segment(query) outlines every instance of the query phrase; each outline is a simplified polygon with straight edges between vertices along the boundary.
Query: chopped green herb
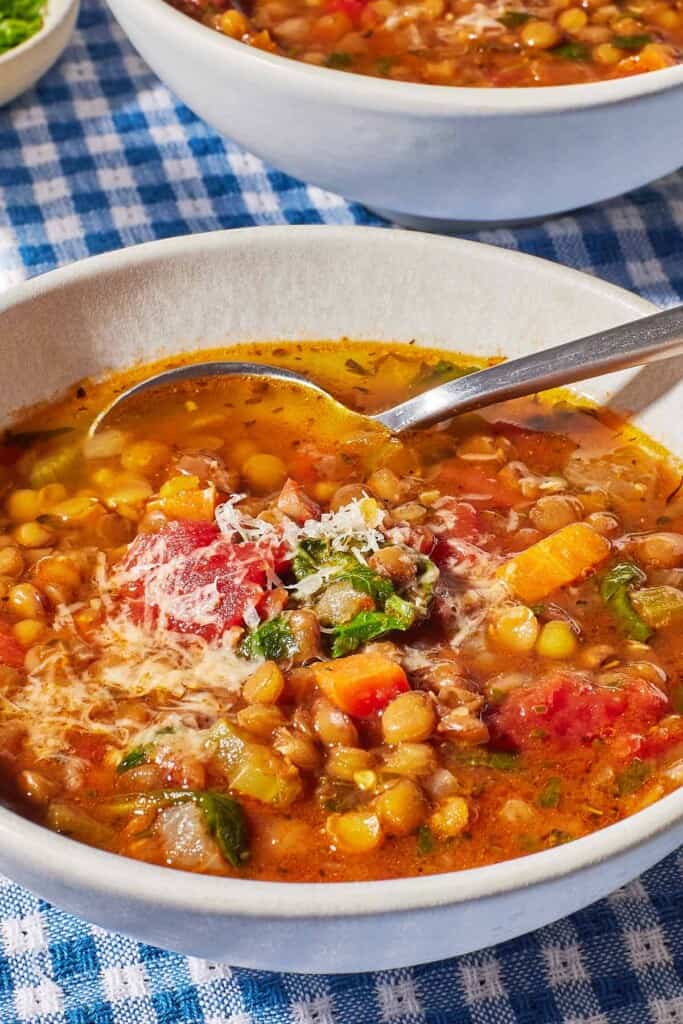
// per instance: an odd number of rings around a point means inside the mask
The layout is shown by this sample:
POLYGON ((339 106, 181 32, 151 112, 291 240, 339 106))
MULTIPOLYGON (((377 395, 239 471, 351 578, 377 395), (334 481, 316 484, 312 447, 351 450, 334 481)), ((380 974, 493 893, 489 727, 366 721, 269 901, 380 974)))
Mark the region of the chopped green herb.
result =
POLYGON ((333 641, 331 652, 333 658, 342 657, 355 651, 363 644, 379 638, 389 632, 408 630, 416 620, 416 612, 414 606, 394 594, 386 601, 384 611, 361 612, 347 623, 336 627, 332 630, 333 641))
POLYGON ((390 72, 395 58, 387 57, 382 57, 376 61, 376 70, 380 75, 387 76, 390 72))
POLYGON ((426 824, 422 824, 418 830, 417 835, 417 852, 423 856, 432 853, 435 847, 435 838, 431 828, 426 824))
POLYGON ((263 623, 245 637, 240 646, 240 653, 247 658, 253 658, 261 656, 268 660, 282 660, 292 655, 296 650, 296 640, 291 630, 282 616, 278 616, 263 623))
POLYGON ((502 751, 491 751, 484 747, 477 747, 470 750, 457 750, 457 759, 460 763, 473 766, 487 767, 502 771, 515 771, 520 765, 520 755, 514 752, 502 751))
POLYGON ((553 48, 549 52, 556 56, 566 60, 583 61, 590 59, 590 52, 587 46, 576 42, 569 42, 553 48))
POLYGON ((369 371, 365 367, 353 358, 349 358, 345 361, 345 365, 348 370, 353 373, 362 376, 369 376, 369 371))
POLYGON ((327 67, 337 69, 344 69, 349 67, 352 62, 352 58, 350 54, 345 52, 331 52, 325 62, 327 67))
POLYGON ((553 808, 558 806, 561 795, 561 779, 558 777, 550 777, 540 792, 537 798, 537 802, 540 807, 547 808, 553 808))
POLYGON ((620 796, 626 796, 631 795, 638 791, 642 786, 651 773, 650 766, 645 762, 636 759, 621 773, 617 777, 617 788, 620 796))
POLYGON ((376 603, 383 605, 394 593, 393 585, 389 580, 370 569, 358 563, 354 567, 338 576, 334 576, 334 582, 348 581, 354 589, 373 598, 376 603))
POLYGON ((571 841, 575 838, 572 834, 560 829, 553 829, 548 836, 548 842, 554 846, 563 844, 571 841))
POLYGON ((122 759, 117 766, 116 770, 117 774, 122 774, 147 762, 147 753, 144 747, 139 746, 130 750, 122 759))
POLYGON ((196 794, 196 802, 203 814, 209 832, 215 840, 224 858, 235 868, 242 866, 249 857, 249 840, 246 818, 241 804, 232 797, 218 793, 209 791, 196 794))
POLYGON ((329 543, 321 539, 305 539, 297 546, 292 563, 292 570, 294 577, 298 581, 316 572, 320 566, 329 556, 329 543))
POLYGON ((515 28, 521 26, 531 18, 531 14, 524 11, 507 11, 496 19, 508 28, 515 28))
POLYGON ((652 635, 652 630, 634 609, 629 592, 633 586, 645 582, 646 576, 638 566, 630 562, 622 562, 617 564, 603 577, 600 587, 600 594, 602 599, 613 613, 625 635, 634 640, 645 643, 652 635))
POLYGON ((0 54, 4 53, 29 39, 43 27, 43 17, 45 6, 45 0, 0 0, 0 54))
POLYGON ((238 801, 228 795, 211 791, 175 790, 154 791, 119 795, 106 802, 106 806, 116 814, 129 814, 136 810, 149 808, 158 809, 189 802, 196 803, 203 815, 208 831, 215 840, 222 854, 229 863, 235 867, 240 867, 249 857, 249 843, 246 819, 242 808, 238 801))
POLYGON ((621 49, 632 50, 639 50, 644 46, 652 41, 653 37, 650 34, 645 33, 641 34, 629 35, 615 35, 612 40, 613 45, 621 49))
POLYGON ((447 381, 457 379, 461 377, 478 371, 482 367, 460 365, 448 360, 440 360, 432 366, 426 365, 413 384, 420 389, 425 389, 447 381))

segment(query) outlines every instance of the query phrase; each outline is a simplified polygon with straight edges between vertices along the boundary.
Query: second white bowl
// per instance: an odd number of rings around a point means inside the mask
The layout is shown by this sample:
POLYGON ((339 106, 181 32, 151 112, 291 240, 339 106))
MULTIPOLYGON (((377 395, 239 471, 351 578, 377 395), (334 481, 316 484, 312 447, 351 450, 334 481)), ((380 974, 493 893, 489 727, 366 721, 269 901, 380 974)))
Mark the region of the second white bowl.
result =
POLYGON ((466 224, 500 223, 547 216, 615 196, 669 172, 683 163, 683 134, 677 129, 683 109, 683 65, 618 80, 581 85, 519 89, 477 89, 392 82, 308 65, 245 46, 191 20, 161 0, 107 0, 116 17, 145 60, 188 106, 221 132, 287 173, 358 201, 404 225, 435 230, 453 230, 466 224))

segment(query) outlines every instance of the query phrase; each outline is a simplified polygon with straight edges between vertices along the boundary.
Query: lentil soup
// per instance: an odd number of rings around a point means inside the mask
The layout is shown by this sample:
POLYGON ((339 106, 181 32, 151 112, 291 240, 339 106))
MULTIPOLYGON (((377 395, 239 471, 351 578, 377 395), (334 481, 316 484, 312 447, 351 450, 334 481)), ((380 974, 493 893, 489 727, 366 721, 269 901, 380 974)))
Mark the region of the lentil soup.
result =
POLYGON ((417 0, 255 0, 248 7, 250 16, 233 9, 229 0, 168 0, 175 7, 218 32, 255 47, 311 64, 401 81, 472 87, 546 86, 584 83, 623 77, 673 66, 681 61, 683 42, 683 0, 523 0, 417 0))
MULTIPOLYGON (((518 401, 399 438, 321 419, 318 398, 287 384, 253 380, 188 387, 145 400, 89 440, 86 427, 114 393, 150 372, 149 368, 102 383, 82 382, 62 401, 37 410, 2 438, 0 538, 0 753, 4 796, 24 813, 77 840, 141 860, 199 872, 291 881, 376 879, 456 870, 512 858, 576 839, 655 802, 683 781, 683 705, 680 625, 683 620, 683 505, 680 470, 672 459, 614 414, 558 392, 518 401)), ((477 359, 410 347, 346 342, 244 346, 214 354, 315 369, 315 379, 360 411, 373 411, 482 364, 477 359)))

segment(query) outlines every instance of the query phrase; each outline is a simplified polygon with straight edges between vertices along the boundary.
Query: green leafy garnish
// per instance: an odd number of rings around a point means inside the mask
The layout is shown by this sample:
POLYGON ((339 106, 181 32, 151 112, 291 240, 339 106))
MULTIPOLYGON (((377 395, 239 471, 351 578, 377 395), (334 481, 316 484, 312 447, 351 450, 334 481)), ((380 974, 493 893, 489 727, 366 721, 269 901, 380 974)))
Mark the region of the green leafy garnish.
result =
POLYGON ((249 857, 249 839, 246 818, 241 805, 233 798, 224 794, 209 791, 196 794, 195 800, 203 814, 208 831, 215 840, 224 858, 235 868, 242 866, 249 857))
MULTIPOLYGON (((51 440, 73 431, 72 427, 60 427, 58 428, 46 429, 31 431, 24 431, 14 432, 10 430, 5 431, 4 438, 4 444, 11 447, 28 448, 34 444, 51 440)), ((2 0, 0 0, 0 11, 2 6, 2 0)))
POLYGON ((515 771, 520 765, 520 755, 514 752, 502 751, 492 751, 484 747, 476 747, 469 750, 457 750, 457 759, 460 763, 472 766, 493 768, 502 771, 515 771))
POLYGON ((334 582, 348 581, 356 591, 368 595, 378 604, 383 605, 394 593, 393 584, 385 577, 380 575, 367 567, 357 563, 354 567, 334 577, 334 582))
POLYGON ((349 67, 352 62, 352 58, 350 54, 345 52, 331 52, 325 62, 327 67, 337 69, 344 69, 349 67))
POLYGON ((512 11, 507 11, 496 19, 508 28, 515 28, 522 25, 532 17, 530 13, 523 11, 512 11))
POLYGON ((395 58, 387 57, 381 57, 376 62, 376 71, 383 76, 387 76, 390 72, 395 58))
POLYGON ((558 777, 550 777, 540 792, 537 798, 537 802, 540 807, 547 808, 553 808, 558 806, 561 795, 561 779, 558 777))
POLYGON ((631 639, 645 643, 652 635, 652 630, 634 609, 629 592, 632 587, 644 583, 646 576, 638 566, 630 562, 619 562, 603 577, 600 587, 600 595, 617 620, 623 632, 631 639))
POLYGON ((262 623, 245 637, 239 648, 241 654, 248 658, 255 658, 260 656, 268 660, 278 661, 290 657, 297 649, 296 640, 286 621, 281 615, 262 623))
POLYGON ((569 42, 553 48, 549 52, 556 56, 569 60, 580 61, 588 60, 590 57, 590 52, 587 46, 576 42, 569 42))
POLYGON ((478 371, 482 367, 470 366, 465 366, 446 360, 440 360, 432 366, 426 365, 423 370, 414 382, 415 386, 421 389, 425 389, 448 380, 453 380, 478 371))
POLYGON ((45 0, 0 0, 0 54, 4 53, 29 39, 43 27, 43 15, 45 7, 45 0))
POLYGON ((193 801, 198 806, 203 815, 208 831, 215 840, 222 854, 229 863, 235 867, 243 865, 249 856, 249 840, 246 818, 240 803, 228 795, 211 791, 173 790, 154 791, 119 795, 106 802, 107 809, 115 814, 129 814, 136 810, 145 809, 159 809, 193 801))
POLYGON ((621 773, 616 778, 618 792, 620 796, 626 796, 631 795, 638 791, 642 786, 651 773, 650 766, 645 762, 636 759, 621 773))
POLYGON ((122 774, 147 762, 147 753, 144 747, 138 746, 128 751, 116 767, 117 774, 122 774))
POLYGON ((361 612, 347 623, 335 627, 332 631, 333 641, 330 655, 334 658, 342 657, 355 651, 362 645, 393 631, 405 631, 412 626, 416 618, 416 611, 413 605, 394 594, 385 602, 384 611, 361 612))
POLYGON ((435 837, 430 827, 426 824, 422 824, 419 828, 417 834, 417 852, 421 855, 427 855, 433 852, 435 845, 435 837))
POLYGON ((621 49, 632 50, 639 50, 644 46, 652 41, 653 37, 650 34, 645 33, 641 34, 627 35, 618 35, 613 37, 612 44, 621 49))
POLYGON ((329 556, 329 543, 322 539, 305 539, 297 546, 292 563, 292 572, 296 580, 299 581, 316 572, 329 556))

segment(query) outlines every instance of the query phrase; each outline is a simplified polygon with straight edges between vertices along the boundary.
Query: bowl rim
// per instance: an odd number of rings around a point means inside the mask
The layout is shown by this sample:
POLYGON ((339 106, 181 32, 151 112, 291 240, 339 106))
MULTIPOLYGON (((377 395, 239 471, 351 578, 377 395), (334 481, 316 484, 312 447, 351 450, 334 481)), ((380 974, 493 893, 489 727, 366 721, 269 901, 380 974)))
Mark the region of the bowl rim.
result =
MULTIPOLYGON (((241 63, 244 74, 255 73, 268 74, 278 81, 272 83, 281 88, 286 77, 288 87, 303 91, 316 91, 321 101, 337 105, 348 105, 405 116, 456 116, 504 115, 513 117, 606 106, 656 94, 683 85, 683 64, 637 75, 602 82, 542 87, 480 88, 397 82, 311 65, 274 54, 270 54, 227 37, 195 21, 163 0, 136 0, 136 16, 145 17, 150 23, 150 30, 161 28, 174 37, 181 51, 187 49, 191 41, 218 59, 227 60, 229 56, 241 63)), ((128 0, 106 0, 112 9, 126 6, 128 0)))
POLYGON ((69 16, 72 10, 80 5, 80 0, 47 0, 47 5, 44 17, 44 23, 37 33, 0 56, 0 71, 4 70, 14 60, 24 56, 33 49, 38 48, 55 31, 60 27, 69 16))
MULTIPOLYGON (((0 806, 0 847, 8 861, 23 864, 35 877, 56 877, 75 889, 121 895, 138 902, 189 911, 201 907, 206 914, 267 918, 316 918, 364 916, 425 909, 499 895, 574 874, 643 845, 683 819, 683 788, 621 821, 562 846, 491 865, 442 874, 362 882, 274 882, 204 875, 148 864, 80 844, 27 819, 11 809, 0 806)), ((403 246, 417 259, 426 246, 442 249, 444 258, 467 258, 475 249, 481 262, 523 264, 549 282, 562 281, 609 298, 634 315, 646 315, 656 308, 644 299, 593 276, 533 256, 478 242, 411 232, 395 232, 375 227, 304 225, 232 229, 148 242, 85 259, 15 286, 0 295, 0 329, 3 313, 22 307, 30 318, 32 301, 42 295, 63 291, 112 274, 181 257, 197 257, 231 249, 256 251, 260 248, 346 244, 351 237, 356 245, 376 246, 379 254, 390 247, 403 246)))

